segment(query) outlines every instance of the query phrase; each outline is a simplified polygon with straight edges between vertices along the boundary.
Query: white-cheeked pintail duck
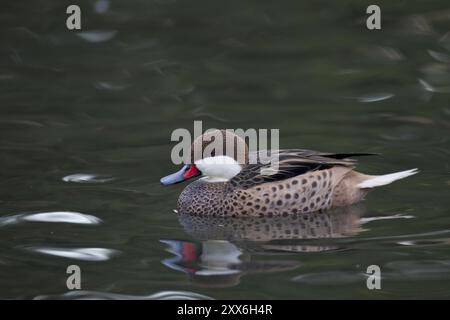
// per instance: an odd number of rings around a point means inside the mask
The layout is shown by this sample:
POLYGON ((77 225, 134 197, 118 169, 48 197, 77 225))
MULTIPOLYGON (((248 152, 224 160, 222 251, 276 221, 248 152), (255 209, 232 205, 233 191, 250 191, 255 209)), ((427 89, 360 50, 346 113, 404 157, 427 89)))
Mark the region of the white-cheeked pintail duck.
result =
POLYGON ((179 196, 177 209, 180 214, 239 217, 248 216, 287 216, 292 214, 322 211, 337 207, 350 205, 361 201, 370 190, 417 173, 417 169, 376 176, 364 174, 354 170, 356 162, 352 157, 367 155, 367 153, 331 153, 300 149, 271 150, 267 156, 275 160, 278 168, 276 172, 264 173, 264 169, 271 169, 270 161, 258 161, 263 152, 249 152, 244 140, 230 131, 221 130, 208 132, 194 140, 191 150, 192 163, 186 165, 179 171, 160 180, 165 185, 178 183, 197 176, 203 176, 186 187, 179 196), (207 157, 203 152, 219 133, 222 137, 225 154, 217 153, 215 149, 207 157), (225 150, 226 142, 234 138, 234 150, 225 150), (240 164, 236 161, 238 150, 244 153, 244 163, 240 164), (197 155, 193 152, 197 148, 203 151, 197 155))

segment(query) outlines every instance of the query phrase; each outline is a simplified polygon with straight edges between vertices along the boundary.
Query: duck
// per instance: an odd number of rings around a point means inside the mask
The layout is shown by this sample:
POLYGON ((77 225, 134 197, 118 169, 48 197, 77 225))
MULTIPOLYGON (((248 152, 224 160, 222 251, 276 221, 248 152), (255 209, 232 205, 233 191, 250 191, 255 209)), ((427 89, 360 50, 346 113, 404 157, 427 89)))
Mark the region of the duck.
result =
POLYGON ((198 179, 187 185, 179 196, 176 210, 177 214, 187 214, 197 216, 242 217, 268 217, 317 212, 324 212, 334 208, 353 205, 363 200, 368 193, 375 188, 383 186, 418 173, 418 168, 382 175, 369 175, 356 171, 356 157, 374 155, 370 153, 342 153, 324 152, 302 149, 290 149, 250 151, 245 140, 230 130, 210 130, 196 138, 193 142, 188 153, 192 161, 185 161, 185 165, 178 171, 160 179, 161 184, 168 185, 180 183, 197 177, 198 179), (210 144, 214 141, 216 137, 222 138, 223 148, 211 148, 210 144), (232 148, 225 148, 233 140, 232 148))

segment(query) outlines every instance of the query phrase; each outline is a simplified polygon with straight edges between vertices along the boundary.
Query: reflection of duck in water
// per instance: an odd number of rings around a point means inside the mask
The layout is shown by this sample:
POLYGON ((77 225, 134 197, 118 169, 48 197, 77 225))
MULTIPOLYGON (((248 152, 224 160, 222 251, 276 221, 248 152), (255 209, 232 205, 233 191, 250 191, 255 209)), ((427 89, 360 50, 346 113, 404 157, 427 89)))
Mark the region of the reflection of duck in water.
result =
POLYGON ((353 170, 356 163, 351 157, 366 154, 332 153, 298 149, 282 150, 272 150, 268 156, 263 153, 249 153, 245 141, 230 131, 217 130, 205 134, 197 138, 192 145, 191 152, 192 164, 185 165, 180 171, 161 179, 162 184, 174 184, 199 175, 204 177, 188 185, 181 194, 178 201, 178 212, 197 215, 238 216, 273 216, 312 212, 350 205, 360 201, 372 189, 417 173, 416 169, 379 176, 370 176, 353 170))
POLYGON ((362 205, 340 208, 327 213, 315 213, 291 215, 287 217, 223 217, 179 215, 179 220, 187 233, 199 241, 190 241, 168 240, 161 241, 169 245, 168 251, 176 256, 163 260, 164 264, 173 269, 187 273, 192 281, 198 285, 219 287, 236 285, 243 274, 255 272, 272 272, 296 269, 301 264, 295 260, 280 260, 279 255, 295 252, 315 252, 340 249, 332 239, 355 235, 362 230, 360 216, 366 211, 362 205), (254 259, 262 253, 270 253, 270 260, 254 259), (311 243, 314 238, 317 242, 311 243))
POLYGON ((290 215, 286 217, 239 217, 235 218, 225 217, 203 217, 188 215, 179 215, 179 220, 186 232, 198 239, 210 239, 236 241, 248 240, 260 243, 263 248, 302 252, 309 251, 322 251, 338 248, 334 245, 318 244, 306 244, 302 240, 339 238, 354 235, 362 231, 360 218, 365 212, 365 208, 362 204, 354 206, 337 208, 328 212, 290 215))
POLYGON ((198 243, 188 241, 170 240, 163 240, 169 247, 168 251, 176 255, 172 258, 164 259, 162 263, 172 269, 187 273, 193 283, 206 287, 227 287, 237 285, 242 275, 255 272, 276 272, 295 269, 301 264, 296 261, 290 260, 280 260, 252 261, 250 256, 231 242, 223 240, 209 240, 198 243))

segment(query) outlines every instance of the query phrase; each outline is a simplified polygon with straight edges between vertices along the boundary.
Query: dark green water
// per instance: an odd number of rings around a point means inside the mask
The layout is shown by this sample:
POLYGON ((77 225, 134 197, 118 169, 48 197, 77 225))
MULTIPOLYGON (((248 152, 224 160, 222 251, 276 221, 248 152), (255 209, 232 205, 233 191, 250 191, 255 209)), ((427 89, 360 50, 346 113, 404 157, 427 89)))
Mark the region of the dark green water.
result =
POLYGON ((382 31, 368 31, 365 26, 367 1, 202 1, 81 1, 83 34, 65 29, 65 4, 58 1, 3 1, 0 16, 0 298, 149 298, 203 295, 212 298, 363 298, 450 298, 450 164, 450 4, 446 1, 378 1, 382 11, 382 31), (382 156, 361 159, 359 170, 376 175, 418 167, 421 173, 371 193, 362 206, 320 216, 311 215, 306 218, 242 222, 180 219, 172 212, 183 185, 161 187, 158 178, 172 172, 170 133, 177 128, 193 128, 193 120, 202 120, 205 128, 280 128, 280 146, 335 151, 376 152, 382 156), (68 293, 66 268, 74 263, 82 269, 82 292, 68 293), (381 290, 367 290, 365 272, 372 263, 381 267, 381 290), (98 177, 83 182, 74 174, 90 174, 98 177), (53 212, 76 212, 57 217, 53 212))

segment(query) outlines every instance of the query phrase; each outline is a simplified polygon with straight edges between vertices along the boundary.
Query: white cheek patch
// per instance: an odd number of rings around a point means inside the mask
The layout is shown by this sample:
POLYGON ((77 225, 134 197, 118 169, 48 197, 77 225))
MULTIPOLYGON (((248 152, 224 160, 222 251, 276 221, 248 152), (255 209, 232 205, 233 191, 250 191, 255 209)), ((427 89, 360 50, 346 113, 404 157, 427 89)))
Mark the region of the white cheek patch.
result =
POLYGON ((227 156, 216 156, 202 159, 196 161, 195 164, 205 177, 205 180, 211 182, 216 182, 227 181, 238 174, 242 169, 238 162, 232 158, 227 156))

